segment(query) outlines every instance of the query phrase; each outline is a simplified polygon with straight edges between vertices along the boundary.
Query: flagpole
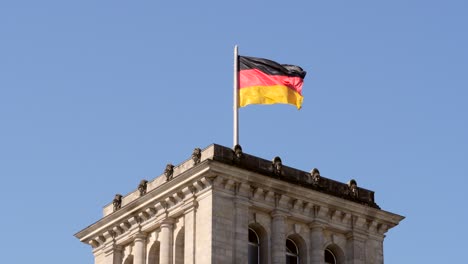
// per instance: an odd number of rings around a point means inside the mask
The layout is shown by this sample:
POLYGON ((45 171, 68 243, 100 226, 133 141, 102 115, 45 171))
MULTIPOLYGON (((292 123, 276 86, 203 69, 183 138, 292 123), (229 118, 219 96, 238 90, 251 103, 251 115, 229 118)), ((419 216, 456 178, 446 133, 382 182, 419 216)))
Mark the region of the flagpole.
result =
POLYGON ((233 82, 234 80, 233 89, 234 89, 233 94, 233 116, 234 121, 233 126, 234 124, 233 139, 233 146, 235 146, 239 144, 239 132, 238 107, 239 103, 238 100, 239 98, 238 91, 238 47, 239 46, 235 45, 234 50, 234 72, 233 70, 234 75, 233 82))

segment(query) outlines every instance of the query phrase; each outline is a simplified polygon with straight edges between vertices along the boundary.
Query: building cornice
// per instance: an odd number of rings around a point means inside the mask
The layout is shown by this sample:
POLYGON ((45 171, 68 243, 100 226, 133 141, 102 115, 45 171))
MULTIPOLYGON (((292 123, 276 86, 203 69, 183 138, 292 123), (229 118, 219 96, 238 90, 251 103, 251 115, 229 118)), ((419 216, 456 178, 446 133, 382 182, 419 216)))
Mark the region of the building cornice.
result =
POLYGON ((347 184, 342 183, 317 175, 318 170, 309 173, 282 165, 279 156, 269 161, 244 153, 235 152, 229 148, 214 144, 203 150, 196 148, 191 158, 176 166, 168 164, 164 173, 150 182, 142 181, 136 190, 122 197, 119 206, 114 208, 113 203, 104 207, 104 217, 75 235, 81 241, 90 245, 95 249, 108 246, 117 242, 121 244, 125 234, 147 233, 159 227, 164 219, 170 217, 174 218, 197 206, 197 200, 206 197, 212 190, 233 197, 238 203, 248 203, 255 209, 274 215, 281 213, 286 217, 311 225, 315 223, 327 223, 326 228, 343 231, 352 229, 356 233, 369 232, 379 237, 401 221, 405 217, 381 210, 374 200, 374 192, 357 186, 354 180, 347 184))

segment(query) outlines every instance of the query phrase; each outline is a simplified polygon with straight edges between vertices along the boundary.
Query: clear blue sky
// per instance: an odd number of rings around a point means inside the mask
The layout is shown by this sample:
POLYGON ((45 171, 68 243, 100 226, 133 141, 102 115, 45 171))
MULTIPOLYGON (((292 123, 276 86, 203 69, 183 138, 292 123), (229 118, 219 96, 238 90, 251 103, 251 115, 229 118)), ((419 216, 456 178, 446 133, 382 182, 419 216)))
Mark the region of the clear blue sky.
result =
POLYGON ((73 234, 100 219, 102 207, 111 201, 115 193, 127 193, 135 189, 142 178, 151 179, 161 174, 167 162, 177 164, 189 157, 194 148, 215 143, 232 146, 232 54, 234 44, 240 45, 240 54, 268 58, 280 62, 300 65, 308 72, 303 90, 304 108, 298 112, 292 105, 250 106, 240 109, 240 140, 245 152, 268 159, 278 155, 286 165, 307 171, 317 166, 324 176, 345 182, 354 177, 360 186, 376 191, 376 202, 384 209, 407 217, 399 226, 389 231, 385 243, 385 263, 459 263, 466 259, 468 162, 468 1, 395 0, 391 1, 248 1, 58 1, 0 1, 0 225, 2 229, 0 248, 2 263, 57 263, 80 264, 93 262, 91 248, 79 242, 73 234))

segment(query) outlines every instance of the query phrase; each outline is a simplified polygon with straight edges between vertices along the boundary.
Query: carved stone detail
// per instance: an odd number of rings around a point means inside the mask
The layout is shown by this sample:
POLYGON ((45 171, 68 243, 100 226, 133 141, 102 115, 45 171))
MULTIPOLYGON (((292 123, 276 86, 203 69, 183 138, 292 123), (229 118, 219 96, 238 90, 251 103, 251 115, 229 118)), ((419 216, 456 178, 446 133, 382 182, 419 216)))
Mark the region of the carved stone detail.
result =
POLYGON ((116 234, 116 236, 123 234, 125 230, 119 226, 118 225, 116 226, 112 229, 115 234, 116 234))
POLYGON ((167 164, 165 169, 164 174, 166 177, 166 181, 168 181, 172 180, 173 176, 174 169, 174 165, 173 165, 169 163, 170 164, 167 164))
POLYGON ((205 186, 202 181, 198 180, 199 181, 194 182, 193 186, 194 186, 197 192, 198 192, 204 189, 205 187, 205 186))
POLYGON ((129 222, 131 226, 135 226, 139 225, 142 221, 138 215, 135 215, 131 217, 128 219, 128 223, 129 222))
POLYGON ((106 242, 106 240, 104 236, 103 235, 99 235, 96 239, 100 244, 102 244, 106 242))
POLYGON ((122 195, 120 194, 116 194, 113 200, 113 208, 114 212, 120 209, 122 204, 122 195))
POLYGON ((310 203, 305 201, 303 201, 302 204, 302 208, 301 208, 303 213, 308 214, 308 210, 310 209, 310 203))
POLYGON ((154 208, 150 207, 146 209, 145 212, 151 217, 155 216, 157 212, 158 211, 154 208))
POLYGON ((156 211, 159 212, 164 211, 166 209, 165 206, 165 202, 161 201, 157 203, 156 202, 155 207, 156 211))
POLYGON ((274 200, 275 208, 288 209, 290 209, 291 203, 291 198, 285 195, 283 195, 279 193, 274 193, 274 200))
POLYGON ((256 186, 251 185, 250 188, 251 193, 250 197, 254 199, 256 194, 260 193, 258 191, 258 187, 256 186))
POLYGON ((332 208, 331 207, 328 211, 328 216, 330 220, 333 220, 334 217, 337 212, 337 210, 332 208))
POLYGON ((242 147, 238 144, 236 145, 235 145, 233 150, 234 152, 234 157, 235 161, 239 162, 242 159, 243 155, 242 147))
POLYGON ((320 171, 316 168, 314 168, 310 173, 311 181, 312 185, 316 186, 320 186, 320 178, 321 180, 320 171))
POLYGON ((175 199, 177 203, 183 200, 185 197, 184 193, 181 191, 178 192, 172 196, 175 198, 175 199))
POLYGON ((273 173, 277 176, 281 176, 282 170, 282 162, 280 157, 276 156, 272 161, 272 163, 273 173))
POLYGON ((235 181, 234 181, 231 179, 223 179, 223 188, 226 190, 233 190, 235 187, 235 181))
POLYGON ((113 239, 117 236, 116 233, 112 230, 108 230, 104 232, 103 235, 104 236, 106 241, 115 240, 113 239))
POLYGON ((87 243, 93 247, 91 248, 97 248, 99 245, 98 241, 94 240, 96 239, 92 239, 87 243))
POLYGON ((378 233, 383 235, 384 234, 388 231, 389 227, 389 226, 385 224, 379 224, 381 223, 377 224, 376 228, 378 233))
POLYGON ((120 226, 124 231, 124 232, 130 229, 131 228, 131 224, 127 221, 124 221, 124 222, 120 224, 120 226))
POLYGON ((147 212, 143 211, 139 213, 138 216, 141 221, 142 222, 147 221, 150 217, 150 216, 147 212))
POLYGON ((148 181, 144 179, 142 180, 141 180, 138 186, 138 188, 140 195, 141 196, 145 195, 147 192, 147 185, 148 181))
POLYGON ((355 229, 359 228, 364 229, 366 229, 367 218, 366 220, 365 218, 353 215, 351 218, 352 228, 355 229))
POLYGON ((196 188, 192 186, 188 186, 182 189, 182 194, 183 192, 184 197, 192 197, 194 193, 195 195, 196 189, 196 188))
POLYGON ((293 223, 293 230, 295 234, 299 234, 301 230, 301 227, 303 227, 299 224, 295 223, 294 225, 293 223))
POLYGON ((201 159, 201 152, 202 152, 200 148, 195 148, 191 156, 192 161, 193 159, 194 165, 195 165, 199 163, 200 163, 201 159))
POLYGON ((297 199, 291 199, 290 202, 290 209, 293 210, 298 210, 299 206, 299 200, 297 199))
POLYGON ((348 182, 348 195, 352 197, 350 198, 357 199, 359 196, 358 189, 356 180, 353 179, 348 182))

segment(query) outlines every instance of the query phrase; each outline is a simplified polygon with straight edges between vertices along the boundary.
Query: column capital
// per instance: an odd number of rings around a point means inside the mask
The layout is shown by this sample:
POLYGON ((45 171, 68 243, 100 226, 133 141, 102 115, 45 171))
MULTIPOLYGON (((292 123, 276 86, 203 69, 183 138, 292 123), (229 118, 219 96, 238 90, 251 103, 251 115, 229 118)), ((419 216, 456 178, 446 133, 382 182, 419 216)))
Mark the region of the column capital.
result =
POLYGON ((285 218, 289 216, 289 213, 286 211, 280 209, 276 209, 274 210, 269 214, 274 218, 285 218))
POLYGON ((145 240, 147 238, 147 234, 142 232, 137 232, 139 233, 136 233, 133 235, 134 241, 139 240, 145 240))
POLYGON ((323 230, 325 228, 325 224, 319 221, 316 221, 309 223, 308 226, 310 230, 323 230))
POLYGON ((173 227, 171 226, 175 223, 175 219, 173 218, 168 217, 168 218, 163 219, 161 223, 161 228, 168 227, 173 227))

